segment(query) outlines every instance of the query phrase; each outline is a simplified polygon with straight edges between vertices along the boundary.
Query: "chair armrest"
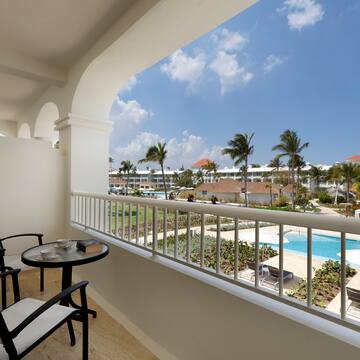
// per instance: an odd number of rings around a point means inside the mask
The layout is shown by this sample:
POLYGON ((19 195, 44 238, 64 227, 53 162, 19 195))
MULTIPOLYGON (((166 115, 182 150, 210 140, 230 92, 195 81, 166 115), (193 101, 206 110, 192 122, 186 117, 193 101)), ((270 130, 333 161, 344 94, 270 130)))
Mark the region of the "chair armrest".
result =
POLYGON ((6 276, 11 276, 12 278, 14 294, 14 302, 18 302, 20 299, 20 292, 19 287, 18 274, 19 274, 21 270, 19 269, 10 269, 12 270, 8 270, 1 272, 0 273, 0 278, 2 279, 8 277, 6 276))
POLYGON ((43 244, 42 239, 44 235, 40 233, 25 233, 23 234, 19 234, 13 235, 0 239, 0 242, 13 238, 20 237, 37 237, 38 239, 39 245, 41 245, 43 244))
POLYGON ((26 318, 15 328, 10 332, 11 337, 14 338, 32 322, 47 310, 59 302, 67 297, 76 290, 80 289, 81 295, 81 310, 87 313, 87 308, 86 293, 85 289, 88 284, 88 281, 82 281, 66 289, 49 300, 37 309, 30 315, 26 318))

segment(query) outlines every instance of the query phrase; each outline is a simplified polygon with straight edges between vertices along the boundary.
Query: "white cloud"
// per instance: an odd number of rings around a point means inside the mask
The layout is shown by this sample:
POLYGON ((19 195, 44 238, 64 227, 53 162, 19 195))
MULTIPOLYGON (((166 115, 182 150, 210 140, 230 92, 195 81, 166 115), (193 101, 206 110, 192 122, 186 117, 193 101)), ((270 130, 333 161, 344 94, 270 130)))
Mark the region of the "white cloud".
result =
POLYGON ((210 65, 210 67, 219 77, 220 82, 221 86, 221 93, 223 94, 227 92, 235 87, 239 85, 245 85, 252 79, 254 75, 243 67, 239 65, 235 54, 230 54, 223 51, 218 51, 217 55, 210 65))
POLYGON ((274 68, 283 64, 284 60, 277 56, 273 54, 270 54, 270 55, 266 57, 265 62, 264 60, 263 68, 265 72, 269 72, 273 70, 274 68))
POLYGON ((136 76, 133 76, 127 80, 122 87, 119 92, 119 93, 123 93, 127 91, 131 91, 139 82, 136 76))
POLYGON ((279 10, 287 12, 287 16, 288 22, 290 29, 295 30, 300 30, 305 27, 314 25, 318 22, 321 21, 324 15, 324 11, 320 3, 317 2, 317 0, 284 0, 284 7, 279 10))
MULTIPOLYGON (((221 154, 221 147, 219 146, 208 147, 205 139, 199 136, 184 131, 180 140, 174 137, 167 142, 167 148, 168 152, 166 162, 166 166, 169 166, 174 169, 179 168, 183 165, 186 167, 190 167, 194 162, 201 158, 207 157, 223 165, 229 163, 229 159, 221 154)), ((125 146, 117 147, 114 151, 114 156, 120 161, 126 159, 128 159, 136 163, 139 159, 143 158, 148 148, 156 143, 165 141, 160 135, 148 132, 141 132, 125 146)))
POLYGON ((214 41, 217 46, 218 50, 221 50, 229 52, 237 51, 241 49, 248 41, 248 39, 240 34, 239 32, 234 31, 234 32, 229 30, 225 28, 224 28, 214 31, 214 32, 211 36, 212 40, 214 41))
POLYGON ((153 115, 151 110, 149 111, 145 109, 135 100, 124 101, 119 97, 117 97, 113 104, 110 117, 116 123, 122 124, 120 126, 133 127, 137 126, 153 115))
POLYGON ((168 62, 163 64, 160 68, 162 72, 166 74, 173 80, 187 83, 190 89, 193 90, 195 86, 198 82, 204 70, 206 64, 203 53, 200 53, 193 57, 187 55, 183 50, 179 49, 172 54, 169 58, 168 62))

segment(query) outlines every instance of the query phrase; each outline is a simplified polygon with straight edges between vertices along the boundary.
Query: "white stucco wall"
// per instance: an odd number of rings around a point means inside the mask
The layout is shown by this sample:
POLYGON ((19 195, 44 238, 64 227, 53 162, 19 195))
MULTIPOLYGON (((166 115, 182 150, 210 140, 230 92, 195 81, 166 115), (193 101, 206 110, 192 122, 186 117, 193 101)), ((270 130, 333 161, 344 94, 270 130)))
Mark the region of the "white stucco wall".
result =
POLYGON ((162 359, 171 359, 166 350, 176 358, 188 360, 253 359, 302 360, 307 359, 322 359, 333 360, 359 358, 360 349, 261 307, 157 263, 111 245, 110 256, 94 264, 77 268, 77 277, 90 280, 89 293, 94 297, 90 287, 96 289, 95 299, 111 314, 134 333, 162 359), (162 348, 157 348, 155 343, 160 344, 162 348))
MULTIPOLYGON (((37 140, 25 139, 19 139, 0 137, 0 167, 1 171, 0 182, 0 237, 25 232, 37 232, 44 233, 46 242, 64 236, 65 212, 66 197, 65 192, 65 160, 58 150, 53 150, 50 143, 37 140)), ((14 242, 12 247, 8 241, 9 250, 7 254, 18 251, 23 247, 19 242, 14 242)))

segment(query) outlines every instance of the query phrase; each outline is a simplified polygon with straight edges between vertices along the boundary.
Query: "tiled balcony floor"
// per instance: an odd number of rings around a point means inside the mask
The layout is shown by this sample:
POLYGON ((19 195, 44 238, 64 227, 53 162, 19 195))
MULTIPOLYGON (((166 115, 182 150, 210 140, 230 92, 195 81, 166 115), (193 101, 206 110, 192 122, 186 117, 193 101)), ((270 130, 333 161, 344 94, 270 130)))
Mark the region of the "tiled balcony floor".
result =
MULTIPOLYGON (((113 319, 88 296, 88 306, 98 311, 98 317, 94 320, 90 315, 89 320, 89 360, 150 360, 158 359, 148 350, 122 326, 113 319)), ((77 340, 77 344, 74 347, 70 347, 67 326, 64 325, 28 355, 25 359, 34 360, 77 360, 81 359, 81 323, 73 322, 77 340)), ((21 297, 30 297, 42 299, 48 299, 60 291, 61 285, 61 274, 59 270, 45 269, 45 291, 42 295, 39 290, 39 270, 34 270, 22 271, 20 274, 20 283, 21 297)))

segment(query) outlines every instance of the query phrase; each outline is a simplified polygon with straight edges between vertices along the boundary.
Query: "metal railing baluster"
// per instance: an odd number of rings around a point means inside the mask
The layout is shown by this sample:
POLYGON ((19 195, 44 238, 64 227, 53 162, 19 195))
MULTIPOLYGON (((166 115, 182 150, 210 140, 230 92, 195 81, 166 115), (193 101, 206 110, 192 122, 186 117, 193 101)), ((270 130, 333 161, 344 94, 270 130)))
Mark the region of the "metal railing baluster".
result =
POLYGON ((121 225, 121 236, 124 241, 125 239, 125 204, 126 203, 122 202, 121 225))
POLYGON ((144 208, 144 246, 147 247, 148 228, 148 206, 145 205, 144 208))
POLYGON ((259 287, 259 263, 260 265, 259 252, 260 234, 260 230, 259 221, 256 221, 255 224, 255 284, 254 284, 256 288, 259 287))
POLYGON ((283 245, 284 235, 283 224, 280 224, 279 227, 279 290, 279 296, 283 296, 283 272, 284 268, 283 263, 283 245))
POLYGON ((163 210, 163 253, 166 254, 167 254, 167 210, 165 207, 163 210))
POLYGON ((118 220, 119 214, 119 206, 118 201, 116 201, 115 206, 115 236, 118 237, 119 233, 119 218, 118 220))
POLYGON ((236 218, 234 220, 234 280, 238 280, 239 262, 239 220, 240 219, 236 218))
POLYGON ((187 226, 186 243, 186 261, 189 262, 190 262, 190 250, 191 232, 191 214, 189 211, 187 214, 187 226))
POLYGON ((216 235, 216 273, 220 273, 221 267, 220 261, 221 261, 220 253, 221 251, 221 240, 220 235, 221 237, 221 221, 220 216, 217 216, 217 221, 216 230, 217 228, 216 235))
POLYGON ((344 319, 346 318, 346 234, 345 232, 341 232, 341 285, 340 283, 341 289, 341 309, 340 307, 341 318, 344 319))
POLYGON ((179 212, 176 208, 175 213, 175 222, 174 227, 175 225, 174 234, 175 238, 174 251, 174 258, 177 259, 178 257, 178 224, 179 212))
POLYGON ((152 245, 153 255, 155 255, 157 251, 157 243, 158 239, 157 226, 157 207, 153 207, 153 232, 152 236, 153 238, 152 245))
POLYGON ((139 244, 139 216, 140 208, 139 204, 136 204, 136 244, 139 244))
POLYGON ((128 241, 131 242, 132 234, 132 205, 133 204, 129 203, 128 208, 128 241))
POLYGON ((205 214, 201 214, 201 226, 200 243, 200 265, 203 269, 204 265, 204 259, 205 243, 204 245, 205 237, 205 214))
POLYGON ((312 306, 312 228, 307 228, 307 306, 310 307, 312 306))

